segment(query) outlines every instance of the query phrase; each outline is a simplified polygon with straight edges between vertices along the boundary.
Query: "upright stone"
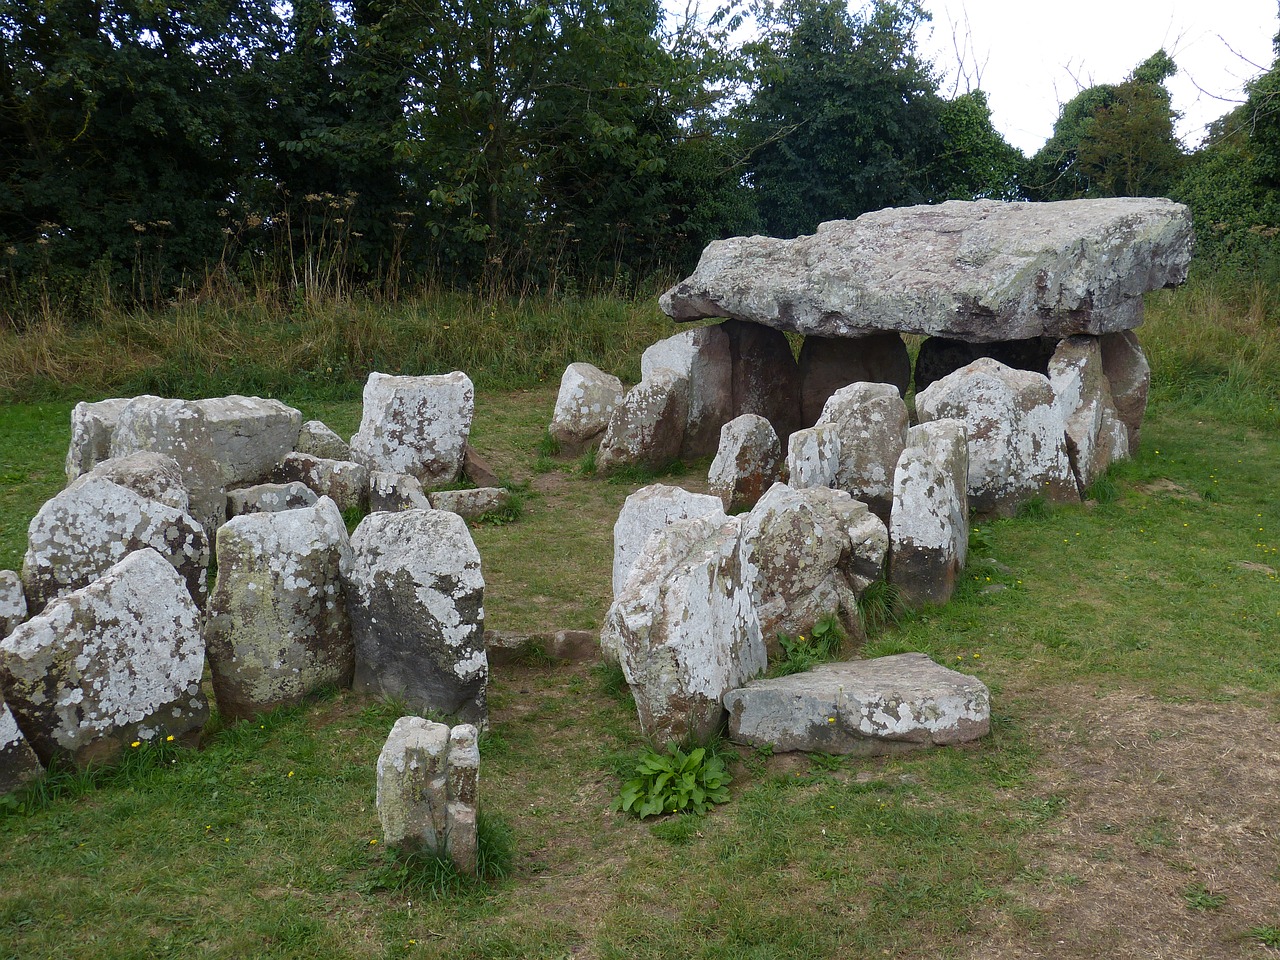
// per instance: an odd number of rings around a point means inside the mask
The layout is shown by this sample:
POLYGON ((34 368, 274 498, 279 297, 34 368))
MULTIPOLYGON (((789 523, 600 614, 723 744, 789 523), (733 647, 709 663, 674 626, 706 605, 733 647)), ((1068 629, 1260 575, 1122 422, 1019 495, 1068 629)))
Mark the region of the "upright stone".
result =
POLYGON ((1079 334, 1061 341, 1050 363, 1049 376, 1059 414, 1064 422, 1068 455, 1079 493, 1083 497, 1085 492, 1113 461, 1128 458, 1128 432, 1115 407, 1105 372, 1099 338, 1079 334))
POLYGON ((654 484, 642 488, 626 498, 613 530, 614 552, 612 572, 612 586, 615 597, 621 592, 631 568, 652 534, 678 520, 707 516, 723 518, 723 507, 718 497, 690 492, 678 487, 661 484, 654 484))
POLYGON ((894 470, 906 442, 908 426, 908 413, 905 403, 895 387, 885 383, 854 383, 836 390, 824 407, 818 423, 834 425, 840 438, 840 464, 835 485, 866 503, 881 520, 887 522, 892 504, 894 470))
POLYGON ((718 451, 709 469, 708 484, 710 493, 720 498, 726 512, 738 512, 752 507, 779 478, 782 466, 781 446, 777 435, 770 423, 758 415, 747 414, 736 418, 722 426, 718 451))
POLYGON ((360 429, 351 439, 352 458, 369 469, 410 474, 420 480, 424 487, 441 486, 454 482, 461 472, 465 446, 474 413, 474 386, 464 373, 456 371, 445 376, 393 376, 375 372, 370 374, 363 392, 363 410, 360 429))
POLYGON ((857 382, 880 382, 893 384, 904 398, 911 382, 912 370, 910 357, 905 343, 898 333, 883 333, 854 338, 805 337, 798 360, 801 380, 801 422, 808 427, 817 422, 827 401, 838 389, 857 382))
POLYGON ((478 831, 477 826, 480 759, 477 728, 470 724, 460 724, 450 729, 447 762, 447 818, 448 826, 445 844, 445 853, 461 873, 473 876, 478 874, 478 831))
POLYGON ((792 433, 802 426, 800 400, 800 372, 789 343, 784 334, 777 330, 757 323, 729 320, 720 325, 728 336, 732 363, 732 417, 755 414, 763 417, 772 424, 781 441, 785 443, 792 433))
POLYGON ((679 457, 683 448, 685 427, 688 419, 689 379, 670 369, 663 367, 657 369, 650 379, 643 380, 629 391, 615 410, 601 441, 597 457, 597 465, 602 471, 622 466, 638 466, 657 469, 679 457))
POLYGON ((347 460, 332 460, 295 452, 285 456, 272 475, 280 483, 301 482, 320 497, 328 497, 334 501, 340 511, 365 509, 368 505, 369 489, 369 470, 362 464, 347 460))
POLYGON ((296 452, 324 459, 343 461, 352 460, 350 445, 320 420, 311 420, 302 423, 296 447, 296 452))
POLYGON ((664 366, 689 380, 689 405, 682 455, 690 460, 716 453, 722 426, 734 417, 732 383, 733 369, 729 337, 721 325, 713 325, 686 331, 653 344, 644 351, 641 362, 642 378, 647 380, 664 366))
POLYGON ((624 394, 621 382, 617 377, 605 373, 590 363, 578 362, 569 365, 563 373, 551 423, 547 431, 559 443, 562 454, 576 455, 584 451, 603 434, 615 410, 621 402, 624 394))
POLYGON ((914 385, 918 394, 938 380, 982 357, 994 359, 1012 368, 1048 375, 1048 364, 1059 341, 1058 337, 1036 337, 1025 339, 989 342, 969 342, 937 336, 926 338, 920 345, 914 371, 914 385))
POLYGON ((1065 425, 1056 405, 1053 390, 1047 378, 1036 373, 1012 369, 990 358, 980 358, 934 384, 916 397, 916 410, 922 422, 955 418, 965 423, 968 439, 970 508, 982 516, 1013 517, 1020 505, 1042 494, 1049 502, 1078 502, 1079 495, 1066 450, 1065 425))
POLYGON ((38 758, 18 726, 15 718, 4 699, 0 696, 0 796, 10 793, 39 778, 44 772, 38 758))
POLYGON ((112 437, 121 412, 130 401, 128 398, 114 398, 95 402, 79 402, 71 413, 71 440, 65 463, 65 472, 68 483, 93 469, 97 464, 110 457, 112 437))
POLYGON ((398 513, 372 513, 362 521, 351 538, 353 560, 348 595, 356 653, 354 688, 404 698, 413 709, 440 711, 480 725, 485 725, 488 664, 484 643, 483 581, 480 558, 462 517, 439 510, 409 510, 398 513))
POLYGON ((1151 378, 1150 366, 1135 334, 1131 331, 1104 335, 1101 339, 1103 366, 1118 413, 1128 432, 1128 446, 1131 454, 1138 449, 1141 425, 1145 414, 1151 378))
POLYGON ((343 583, 351 564, 351 551, 343 519, 332 499, 321 498, 314 506, 286 511, 249 514, 234 518, 217 531, 218 576, 208 603, 205 636, 215 696, 222 715, 234 720, 246 719, 277 707, 299 703, 309 693, 326 685, 349 686, 354 666, 354 648, 343 583))
POLYGON ((889 527, 888 581, 896 587, 904 601, 913 607, 948 602, 966 560, 969 529, 968 510, 968 440, 964 423, 943 418, 910 428, 907 445, 899 460, 895 474, 893 507, 889 527))
POLYGON ((181 467, 171 456, 147 451, 139 451, 123 457, 108 458, 100 462, 91 470, 70 483, 66 489, 76 489, 92 477, 107 479, 135 492, 140 496, 164 504, 184 513, 189 513, 190 504, 181 467))
POLYGON ((28 609, 20 577, 16 572, 8 570, 0 570, 0 638, 6 636, 21 623, 27 619, 28 609))
POLYGON ((197 734, 208 718, 208 707, 199 690, 205 657, 198 612, 186 585, 168 561, 149 548, 133 552, 89 585, 55 601, 0 642, 0 689, 37 755, 46 763, 59 756, 80 765, 114 759, 133 742, 197 734))
POLYGON ((834 487, 838 480, 841 456, 841 447, 839 429, 835 424, 820 424, 813 427, 797 431, 790 436, 787 460, 788 484, 796 489, 816 487, 834 487))

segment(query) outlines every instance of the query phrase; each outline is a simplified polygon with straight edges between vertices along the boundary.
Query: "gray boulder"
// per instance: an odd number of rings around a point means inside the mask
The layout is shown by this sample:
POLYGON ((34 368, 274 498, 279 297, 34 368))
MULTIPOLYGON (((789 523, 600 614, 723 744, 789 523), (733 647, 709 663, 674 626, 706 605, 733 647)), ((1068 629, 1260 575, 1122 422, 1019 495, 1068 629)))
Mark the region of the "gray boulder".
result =
POLYGON ((80 765, 114 759, 133 742, 197 734, 208 718, 208 707, 200 692, 205 650, 199 624, 200 614, 185 583, 167 560, 149 548, 133 552, 89 585, 55 601, 0 642, 0 689, 37 755, 46 763, 59 756, 80 765))
POLYGON ((439 510, 409 510, 398 513, 373 513, 364 519, 351 537, 353 560, 347 595, 356 650, 354 689, 404 698, 413 709, 455 714, 465 721, 485 725, 488 664, 484 643, 483 581, 480 558, 462 517, 439 510))
POLYGON ((627 496, 613 530, 614 553, 612 571, 612 586, 615 597, 620 593, 632 567, 652 534, 675 521, 700 516, 723 517, 723 506, 718 497, 690 492, 678 487, 661 484, 651 484, 627 496))
POLYGON ((465 519, 472 519, 504 508, 510 501, 511 492, 503 488, 488 487, 443 491, 434 491, 429 494, 429 501, 434 509, 443 510, 457 514, 465 519))
POLYGON ((840 388, 856 382, 878 382, 893 384, 904 398, 911 382, 912 364, 906 345, 901 336, 893 332, 856 338, 806 337, 801 347, 798 363, 801 381, 801 422, 808 426, 817 422, 828 399, 840 388))
POLYGON ((27 619, 28 608, 21 580, 16 571, 0 570, 0 638, 6 636, 21 623, 27 619))
POLYGON ((1065 425, 1066 443, 1072 470, 1081 496, 1113 461, 1129 458, 1128 431, 1115 406, 1104 369, 1100 338, 1081 335, 1061 340, 1050 363, 1048 375, 1059 413, 1065 425))
POLYGON ((985 685, 975 678, 939 666, 922 653, 907 653, 872 660, 822 664, 807 672, 780 678, 759 680, 725 695, 731 740, 753 746, 770 746, 777 752, 803 751, 865 756, 890 754, 923 747, 962 743, 982 737, 990 730, 990 695, 985 685))
POLYGON ((729 337, 721 326, 715 325, 686 331, 653 344, 644 351, 641 363, 642 379, 648 380, 661 368, 669 368, 689 381, 688 415, 681 456, 690 459, 713 455, 717 449, 722 425, 734 417, 732 384, 733 364, 729 337))
POLYGON ((624 394, 621 381, 617 377, 605 373, 590 363, 571 363, 563 373, 551 423, 547 431, 559 443, 562 454, 573 455, 581 453, 602 435, 624 394))
POLYGON ((92 477, 104 478, 129 489, 147 499, 151 499, 185 513, 189 513, 190 505, 181 467, 171 456, 147 451, 139 451, 123 457, 113 457, 100 461, 89 471, 71 482, 66 489, 76 489, 92 477))
POLYGON ((1165 199, 1118 198, 1047 203, 1006 203, 984 200, 881 210, 852 220, 821 223, 814 235, 785 240, 760 237, 737 237, 708 244, 694 274, 661 296, 661 308, 677 321, 726 316, 808 335, 847 337, 890 331, 973 341, 998 341, 1082 333, 1101 334, 1137 327, 1142 317, 1142 293, 1185 281, 1194 240, 1189 209, 1165 199))
POLYGON ((474 414, 474 386, 464 373, 457 371, 440 376, 395 376, 371 372, 364 388, 361 427, 351 440, 352 459, 370 469, 413 475, 426 487, 446 485, 457 480, 462 469, 464 450, 474 414))
POLYGON ((375 470, 369 472, 369 512, 396 512, 412 509, 432 509, 432 505, 425 494, 419 481, 410 475, 375 470))
POLYGON ((326 685, 349 686, 354 666, 354 648, 343 583, 351 567, 351 550, 342 517, 332 500, 322 497, 314 506, 279 512, 254 513, 235 517, 219 529, 217 537, 218 575, 206 610, 205 638, 215 697, 221 714, 236 721, 279 707, 301 702, 306 694, 326 685))
POLYGON ((227 517, 232 518, 246 514, 267 513, 298 509, 314 505, 319 498, 313 490, 300 480, 286 483, 266 483, 229 491, 227 495, 227 517))
POLYGON ((720 498, 727 513, 751 508, 779 478, 783 466, 781 446, 777 434, 767 419, 753 414, 745 414, 730 421, 721 428, 719 446, 708 473, 708 488, 710 493, 720 498))
POLYGON ((319 497, 328 497, 334 501, 340 511, 367 509, 369 493, 369 469, 357 462, 326 459, 292 451, 285 456, 273 473, 273 477, 277 482, 286 483, 297 481, 303 483, 319 497))
POLYGON ((650 379, 644 380, 627 392, 612 416, 601 441, 596 462, 601 471, 623 466, 659 468, 681 455, 689 407, 689 379, 666 367, 659 367, 650 379))
POLYGON ((796 489, 816 487, 834 487, 838 480, 841 455, 841 449, 839 429, 836 424, 821 424, 794 432, 789 439, 787 461, 788 484, 796 489))
POLYGON ((838 389, 828 400, 819 419, 819 424, 831 424, 837 429, 840 442, 840 460, 835 485, 866 503, 877 516, 887 522, 892 504, 894 470, 906 442, 908 426, 908 412, 902 397, 893 385, 885 383, 855 383, 838 389))
POLYGON ((68 483, 91 470, 98 464, 111 456, 111 441, 121 410, 130 402, 129 398, 113 398, 95 402, 79 402, 71 413, 71 439, 65 463, 65 471, 68 483))
POLYGON ((323 459, 343 461, 352 460, 350 445, 319 419, 302 422, 296 446, 296 452, 323 459))
POLYGON ((4 699, 0 696, 0 796, 14 791, 39 778, 44 772, 38 758, 20 729, 14 716, 4 699))

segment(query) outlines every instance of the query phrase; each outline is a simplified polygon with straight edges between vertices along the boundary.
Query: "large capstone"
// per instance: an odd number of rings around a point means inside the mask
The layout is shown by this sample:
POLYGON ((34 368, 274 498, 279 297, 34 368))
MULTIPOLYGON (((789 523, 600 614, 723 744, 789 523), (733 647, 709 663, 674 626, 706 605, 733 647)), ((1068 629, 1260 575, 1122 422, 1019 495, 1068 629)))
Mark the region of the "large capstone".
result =
POLYGON ((867 504, 876 515, 887 522, 892 504, 894 470, 906 442, 908 426, 908 410, 898 390, 889 383, 853 383, 838 390, 827 400, 818 422, 835 426, 840 442, 840 458, 835 485, 867 504))
POLYGON ((480 556, 462 517, 440 510, 408 510, 398 513, 374 513, 364 519, 351 537, 353 560, 348 595, 356 652, 354 688, 382 695, 401 697, 415 710, 436 710, 476 724, 486 724, 487 657, 484 644, 483 581, 480 556))
POLYGON ((1143 292, 1184 282, 1194 242, 1188 208, 1165 199, 1117 198, 1046 203, 1008 203, 986 200, 886 209, 849 220, 821 223, 814 235, 782 240, 756 236, 714 241, 705 249, 695 272, 662 296, 661 308, 677 321, 726 316, 807 335, 849 337, 889 331, 973 341, 997 341, 1088 333, 1096 335, 1133 328, 1141 322, 1143 292))
POLYGON ((221 715, 236 721, 279 707, 300 703, 307 693, 326 686, 349 686, 354 666, 354 648, 346 602, 345 579, 351 564, 351 551, 343 518, 332 500, 322 497, 314 506, 286 511, 247 514, 231 519, 217 533, 217 580, 208 602, 205 636, 215 696, 221 715))
POLYGON ((461 473, 465 447, 474 413, 474 386, 464 373, 456 371, 440 376, 393 376, 376 372, 370 374, 363 391, 363 410, 360 428, 350 441, 352 459, 370 469, 409 474, 420 480, 424 487, 442 486, 454 482, 461 473))
POLYGON ((715 325, 686 331, 653 344, 644 351, 641 363, 642 379, 649 379, 661 368, 670 369, 689 381, 688 415, 681 456, 691 459, 714 454, 719 443, 721 426, 733 418, 732 361, 729 337, 721 326, 715 325))
POLYGON ((602 435, 624 394, 621 382, 617 377, 603 372, 589 362, 571 363, 564 371, 548 433, 556 440, 563 454, 575 455, 584 451, 602 435))
POLYGON ((201 730, 209 714, 200 689, 205 650, 199 623, 201 616, 184 582, 168 561, 149 548, 133 552, 91 584, 57 600, 0 642, 0 689, 36 753, 46 764, 57 756, 81 765, 111 760, 134 742, 179 737, 201 730))
POLYGON ((649 379, 645 379, 628 391, 614 412, 601 441, 597 456, 597 465, 603 470, 624 466, 637 466, 658 469, 681 455, 689 407, 689 381, 687 377, 667 367, 658 367, 649 379))

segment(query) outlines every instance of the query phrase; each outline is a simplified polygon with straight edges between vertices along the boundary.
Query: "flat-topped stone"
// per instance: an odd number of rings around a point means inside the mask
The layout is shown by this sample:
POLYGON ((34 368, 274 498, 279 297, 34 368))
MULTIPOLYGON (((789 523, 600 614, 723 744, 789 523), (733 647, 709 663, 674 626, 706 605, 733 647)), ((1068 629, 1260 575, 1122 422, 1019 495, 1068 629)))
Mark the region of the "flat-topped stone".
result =
POLYGON ((678 322, 720 316, 751 321, 783 330, 826 337, 858 337, 885 331, 950 337, 973 342, 1109 333, 1137 327, 1142 317, 1142 293, 1184 282, 1194 241, 1188 208, 1165 199, 1118 198, 1040 203, 957 201, 872 212, 853 220, 820 223, 816 234, 788 240, 740 236, 708 244, 694 273, 662 295, 661 308, 678 322))

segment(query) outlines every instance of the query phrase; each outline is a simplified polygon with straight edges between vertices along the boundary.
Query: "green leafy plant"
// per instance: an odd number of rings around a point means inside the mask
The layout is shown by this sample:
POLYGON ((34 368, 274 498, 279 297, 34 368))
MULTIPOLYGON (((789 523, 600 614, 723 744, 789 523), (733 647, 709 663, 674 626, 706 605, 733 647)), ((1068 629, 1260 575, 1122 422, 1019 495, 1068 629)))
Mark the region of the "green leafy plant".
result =
POLYGON ((780 633, 776 636, 783 655, 774 665, 771 674, 775 676, 785 676, 806 671, 820 663, 829 661, 838 657, 846 637, 844 629, 836 615, 830 614, 815 623, 808 635, 800 634, 793 637, 780 633))
POLYGON ((673 742, 663 753, 648 748, 639 758, 634 769, 635 776, 626 782, 611 808, 616 811, 629 812, 640 818, 672 813, 706 813, 710 805, 727 802, 729 798, 728 785, 732 779, 722 759, 701 746, 687 753, 673 742))
POLYGON ((1189 886, 1182 891, 1183 898, 1189 908, 1199 910, 1215 910, 1221 908, 1226 902, 1225 895, 1213 891, 1202 883, 1197 883, 1189 886))

